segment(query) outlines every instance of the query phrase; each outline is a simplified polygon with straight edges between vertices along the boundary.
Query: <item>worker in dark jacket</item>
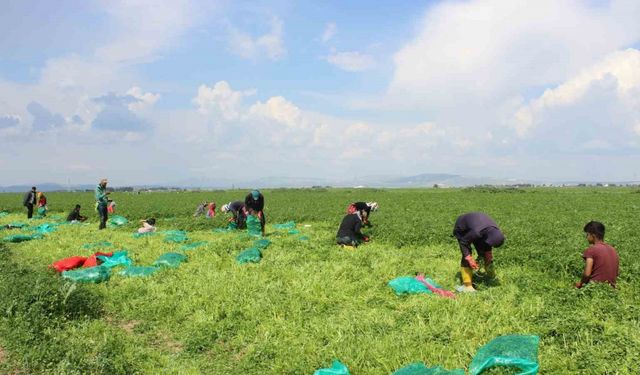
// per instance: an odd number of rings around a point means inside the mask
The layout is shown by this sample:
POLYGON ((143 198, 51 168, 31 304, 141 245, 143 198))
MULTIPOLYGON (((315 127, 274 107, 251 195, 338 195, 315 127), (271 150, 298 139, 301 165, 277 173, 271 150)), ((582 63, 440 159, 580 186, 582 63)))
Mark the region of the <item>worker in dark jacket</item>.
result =
POLYGON ((257 190, 252 190, 245 198, 245 206, 249 214, 258 216, 261 224, 262 235, 265 236, 265 226, 266 220, 264 212, 264 196, 257 190))
POLYGON ((231 221, 235 222, 238 229, 243 229, 246 225, 246 216, 247 212, 244 203, 240 201, 233 201, 235 202, 230 202, 222 206, 221 209, 223 213, 228 213, 229 211, 232 215, 231 221))
POLYGON ((453 235, 458 241, 462 255, 461 264, 461 273, 463 284, 461 291, 473 292, 475 290, 472 284, 473 270, 479 269, 477 262, 473 259, 471 245, 473 244, 478 254, 478 258, 483 260, 486 273, 488 277, 495 278, 495 270, 493 264, 493 257, 492 252, 493 248, 499 247, 505 242, 505 237, 493 219, 481 212, 473 212, 459 216, 456 221, 454 226, 453 235))
POLYGON ((69 214, 67 218, 67 222, 83 222, 87 220, 87 217, 81 215, 80 212, 81 206, 77 203, 74 208, 69 214))
POLYGON ((27 216, 29 219, 32 218, 34 205, 36 204, 37 191, 36 187, 32 187, 32 189, 25 194, 23 200, 23 204, 27 209, 28 211, 27 216))
POLYGON ((348 214, 343 218, 336 237, 337 244, 347 246, 357 247, 362 241, 366 242, 370 239, 361 233, 362 224, 362 220, 358 212, 350 214, 348 214))

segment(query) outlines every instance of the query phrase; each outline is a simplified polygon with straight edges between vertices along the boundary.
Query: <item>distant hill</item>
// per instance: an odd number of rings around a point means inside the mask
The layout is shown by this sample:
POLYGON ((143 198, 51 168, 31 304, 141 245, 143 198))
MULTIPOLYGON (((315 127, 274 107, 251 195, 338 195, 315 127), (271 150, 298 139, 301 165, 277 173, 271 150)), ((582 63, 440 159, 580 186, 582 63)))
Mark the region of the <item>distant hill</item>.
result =
POLYGON ((36 186, 39 191, 45 192, 75 190, 81 190, 92 189, 96 186, 88 184, 67 186, 59 184, 53 183, 39 183, 41 184, 29 185, 15 185, 0 187, 0 192, 26 192, 30 190, 32 186, 36 186))

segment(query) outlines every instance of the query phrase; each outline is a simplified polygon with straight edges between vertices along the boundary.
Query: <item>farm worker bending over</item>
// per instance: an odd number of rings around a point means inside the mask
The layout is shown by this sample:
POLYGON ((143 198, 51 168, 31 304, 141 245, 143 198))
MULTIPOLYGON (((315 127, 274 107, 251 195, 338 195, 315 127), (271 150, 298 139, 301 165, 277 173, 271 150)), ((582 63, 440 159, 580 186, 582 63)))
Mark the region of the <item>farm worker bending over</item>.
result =
POLYGON ((111 193, 106 191, 107 179, 102 179, 97 186, 95 190, 95 198, 97 202, 97 209, 100 216, 100 220, 99 229, 103 229, 106 228, 106 224, 108 217, 108 210, 107 208, 108 204, 108 200, 107 195, 111 193))
POLYGON ((76 204, 74 209, 70 212, 67 218, 68 223, 69 222, 83 222, 87 220, 87 217, 81 215, 80 212, 81 206, 78 204, 76 204))
POLYGON ((347 214, 343 219, 339 228, 336 238, 337 244, 341 245, 357 247, 361 241, 367 242, 370 239, 361 233, 362 221, 358 211, 351 214, 347 214))
POLYGON ((608 282, 611 286, 615 287, 617 277, 619 273, 619 258, 615 248, 604 242, 605 227, 601 222, 591 221, 585 225, 584 230, 587 240, 591 246, 585 250, 582 256, 585 261, 585 267, 582 279, 574 285, 579 289, 591 281, 598 282, 608 282))
POLYGON ((37 192, 38 202, 38 211, 37 209, 38 214, 45 217, 48 209, 47 204, 47 199, 45 195, 41 192, 37 192))
POLYGON ((199 205, 198 205, 193 217, 197 217, 204 214, 207 206, 207 202, 205 201, 204 201, 199 205))
POLYGON ((495 272, 493 264, 492 248, 500 247, 505 242, 505 237, 498 227, 494 220, 487 215, 481 212, 473 212, 459 216, 456 220, 453 232, 453 236, 457 238, 462 253, 461 266, 461 272, 462 280, 464 285, 461 291, 472 292, 475 290, 472 284, 473 273, 472 269, 476 271, 479 267, 472 255, 471 243, 473 244, 478 254, 478 258, 482 257, 484 259, 485 271, 490 278, 495 278, 495 272))
POLYGON ((263 211, 264 207, 264 197, 258 190, 254 190, 245 197, 245 206, 249 214, 253 215, 257 215, 260 220, 262 233, 263 237, 265 234, 265 227, 266 219, 263 211))
POLYGON ((233 216, 229 221, 234 221, 238 229, 243 229, 246 224, 246 211, 244 203, 240 201, 234 201, 227 204, 223 205, 221 209, 223 213, 231 212, 233 216))
POLYGON ((216 207, 216 203, 214 202, 212 202, 208 204, 208 210, 206 216, 210 218, 211 218, 215 217, 216 213, 215 211, 216 207))
POLYGON ((364 225, 370 227, 371 225, 369 221, 370 212, 378 210, 378 206, 377 202, 355 202, 348 205, 347 213, 360 212, 361 217, 364 225))
POLYGON ((138 233, 142 234, 143 233, 147 233, 154 232, 156 231, 155 222, 156 224, 155 218, 151 218, 146 220, 141 220, 142 227, 137 230, 138 233))

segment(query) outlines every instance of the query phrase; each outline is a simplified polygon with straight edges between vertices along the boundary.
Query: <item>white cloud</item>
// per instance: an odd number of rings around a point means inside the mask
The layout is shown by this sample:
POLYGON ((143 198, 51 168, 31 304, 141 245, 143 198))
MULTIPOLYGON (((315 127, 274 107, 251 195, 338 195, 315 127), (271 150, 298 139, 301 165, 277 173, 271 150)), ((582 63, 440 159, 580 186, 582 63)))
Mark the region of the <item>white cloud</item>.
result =
POLYGON ((152 107, 160 98, 160 94, 154 94, 149 92, 145 93, 143 91, 140 87, 134 86, 127 91, 126 94, 134 98, 138 99, 138 101, 128 104, 129 110, 142 110, 146 108, 152 107))
POLYGON ((257 37, 254 37, 248 33, 239 30, 233 27, 229 27, 229 42, 232 51, 241 57, 248 59, 259 59, 264 56, 269 59, 275 61, 283 57, 286 53, 283 40, 283 23, 279 18, 273 17, 270 22, 270 32, 257 37))
POLYGON ((145 62, 156 58, 158 53, 167 47, 173 45, 195 22, 198 17, 196 6, 191 0, 178 0, 167 2, 160 2, 152 0, 117 0, 113 1, 104 1, 104 10, 110 14, 118 32, 115 39, 109 43, 98 48, 95 55, 97 61, 107 61, 112 63, 133 62, 145 62))
POLYGON ((404 93, 421 94, 432 92, 437 95, 423 97, 423 102, 430 102, 444 91, 453 95, 472 92, 481 95, 509 95, 525 87, 553 84, 574 75, 586 65, 591 64, 605 54, 630 45, 640 39, 640 2, 614 0, 593 8, 588 2, 543 0, 533 2, 525 0, 481 0, 462 2, 446 2, 429 8, 423 20, 418 35, 394 55, 396 68, 389 92, 399 94, 404 93))
POLYGON ((324 43, 328 42, 330 40, 336 35, 337 31, 337 26, 335 22, 329 22, 325 27, 325 28, 321 37, 321 41, 324 43))
POLYGON ((219 81, 213 87, 209 87, 203 84, 198 89, 197 96, 192 100, 196 104, 200 113, 205 114, 216 114, 227 120, 234 120, 240 117, 242 110, 242 101, 244 97, 250 96, 255 94, 255 90, 238 91, 234 91, 226 81, 219 81))
POLYGON ((628 124, 629 129, 636 125, 636 121, 640 121, 640 71, 640 51, 635 49, 626 49, 628 50, 614 52, 596 64, 584 70, 575 77, 552 89, 548 89, 539 97, 520 107, 514 115, 513 126, 519 136, 524 137, 535 127, 547 118, 546 113, 560 107, 570 107, 578 104, 599 84, 605 84, 609 82, 612 86, 612 93, 616 100, 631 111, 635 110, 638 117, 634 122, 628 124))
POLYGON ((373 68, 375 65, 375 60, 372 56, 355 51, 351 51, 347 52, 334 52, 325 59, 331 64, 343 70, 354 72, 364 71, 373 68))
POLYGON ((280 96, 270 98, 264 103, 258 102, 251 106, 249 110, 249 114, 256 116, 276 121, 278 123, 283 124, 290 128, 304 128, 308 127, 308 124, 302 116, 301 110, 297 106, 280 96))

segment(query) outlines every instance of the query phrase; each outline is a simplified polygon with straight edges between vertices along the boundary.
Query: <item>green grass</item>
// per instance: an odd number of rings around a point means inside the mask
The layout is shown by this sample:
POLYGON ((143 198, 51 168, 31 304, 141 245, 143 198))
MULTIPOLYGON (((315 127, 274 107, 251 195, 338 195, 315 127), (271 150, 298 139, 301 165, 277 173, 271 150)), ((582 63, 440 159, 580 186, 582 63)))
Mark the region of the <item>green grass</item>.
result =
MULTIPOLYGON (((62 226, 42 240, 0 246, 0 345, 6 353, 0 372, 83 374, 167 373, 172 374, 308 374, 338 358, 355 374, 386 374, 415 361, 452 368, 466 368, 479 347, 500 334, 539 334, 541 374, 636 374, 640 352, 640 297, 634 284, 640 275, 640 261, 636 260, 638 237, 636 225, 640 196, 632 189, 533 189, 518 193, 501 189, 355 190, 265 190, 267 223, 295 220, 307 242, 267 226, 267 236, 272 242, 259 265, 237 265, 234 257, 253 241, 235 233, 214 233, 212 229, 226 224, 222 216, 212 220, 190 217, 199 201, 215 199, 218 205, 244 197, 245 191, 128 194, 114 193, 119 213, 133 221, 152 216, 157 217, 159 230, 186 229, 191 242, 206 241, 208 245, 184 252, 190 260, 177 269, 166 269, 147 279, 125 278, 115 274, 106 284, 70 286, 46 266, 66 256, 91 254, 80 246, 88 242, 109 241, 128 251, 136 265, 147 265, 167 251, 180 251, 181 244, 164 243, 162 235, 133 239, 136 223, 99 232, 91 194, 48 193, 52 214, 63 216, 77 202, 91 218, 88 225, 62 226), (474 210, 482 210, 494 217, 507 236, 506 245, 494 252, 500 286, 479 285, 481 292, 451 300, 430 296, 396 297, 385 284, 393 278, 421 271, 450 289, 458 283, 459 249, 450 232, 458 214, 474 210), (603 221, 607 227, 606 239, 617 248, 621 259, 621 274, 617 291, 603 285, 573 290, 584 265, 580 255, 587 245, 581 228, 589 220, 603 221), (372 242, 350 252, 334 245, 335 232, 348 202, 356 200, 377 201, 382 209, 372 215, 372 242)), ((27 221, 20 194, 0 194, 0 208, 13 212, 0 222, 27 221)))

